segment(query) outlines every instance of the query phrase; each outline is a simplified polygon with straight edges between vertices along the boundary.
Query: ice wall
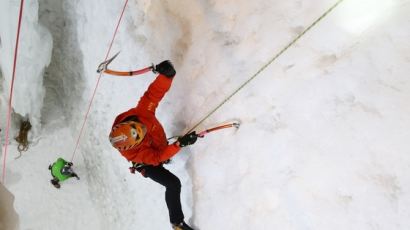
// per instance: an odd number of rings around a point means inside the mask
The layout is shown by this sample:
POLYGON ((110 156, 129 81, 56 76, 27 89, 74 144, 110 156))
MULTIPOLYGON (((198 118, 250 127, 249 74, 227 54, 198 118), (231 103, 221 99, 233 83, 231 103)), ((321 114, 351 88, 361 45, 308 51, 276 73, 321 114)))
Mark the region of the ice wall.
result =
MULTIPOLYGON (((25 1, 22 20, 16 72, 14 86, 13 100, 12 105, 14 113, 29 119, 33 127, 32 129, 33 133, 38 133, 40 126, 41 110, 43 103, 44 93, 43 80, 44 68, 50 63, 52 44, 52 38, 48 30, 38 23, 38 1, 25 1)), ((0 2, 0 35, 1 39, 0 54, 0 65, 2 73, 1 85, 3 89, 1 93, 2 98, 1 109, 1 114, 6 114, 6 104, 9 97, 9 93, 12 77, 14 52, 17 30, 20 1, 14 0, 0 2)))
MULTIPOLYGON (((106 139, 113 120, 116 115, 134 106, 148 85, 154 78, 154 74, 148 73, 144 75, 131 78, 121 78, 104 75, 101 80, 80 145, 80 151, 84 157, 90 181, 90 192, 95 194, 92 198, 104 220, 107 229, 134 229, 137 222, 139 228, 148 229, 153 226, 160 230, 168 220, 162 187, 138 175, 133 175, 128 172, 128 162, 119 155, 106 139), (118 199, 118 194, 122 194, 128 199, 118 199), (144 212, 153 214, 143 216, 144 212), (131 212, 132 218, 127 215, 131 212)), ((166 2, 146 1, 129 1, 124 17, 114 42, 111 54, 121 50, 120 54, 110 66, 115 69, 127 70, 141 68, 166 59, 173 60, 178 70, 181 63, 185 38, 189 40, 189 36, 184 37, 180 18, 172 12, 170 4, 166 2)), ((95 71, 97 66, 105 56, 124 2, 120 1, 109 1, 102 3, 95 1, 83 1, 76 4, 76 19, 83 23, 78 23, 77 31, 80 48, 83 57, 84 73, 86 77, 84 81, 85 87, 84 98, 89 99, 98 76, 95 71)), ((172 106, 168 105, 169 97, 163 101, 159 116, 161 120, 166 118, 166 113, 173 113, 172 106)), ((83 110, 77 116, 80 124, 87 105, 78 103, 78 107, 83 110)), ((189 209, 186 208, 186 215, 189 216, 189 209)), ((166 129, 173 128, 167 125, 166 129)))
MULTIPOLYGON (((349 30, 356 20, 348 14, 357 0, 349 0, 327 16, 269 67, 202 124, 201 129, 232 118, 240 118, 243 123, 237 132, 230 130, 213 134, 182 150, 167 167, 182 179, 182 203, 188 221, 203 229, 221 228, 229 229, 409 229, 408 216, 410 204, 408 176, 409 148, 409 88, 407 77, 409 71, 408 20, 409 0, 397 0, 397 13, 384 8, 385 18, 366 30, 349 30), (347 18, 354 21, 345 25, 347 18)), ((23 224, 31 228, 54 229, 56 223, 71 229, 164 229, 168 222, 162 187, 143 177, 128 173, 129 164, 110 144, 106 138, 115 115, 133 107, 155 75, 151 74, 130 78, 102 77, 80 144, 80 148, 74 161, 82 180, 66 182, 61 191, 42 189, 51 184, 43 178, 49 175, 45 167, 57 154, 70 155, 98 76, 94 70, 104 57, 124 2, 113 0, 65 1, 39 0, 40 22, 50 30, 53 36, 53 61, 48 68, 44 83, 47 89, 42 114, 44 121, 53 119, 64 113, 72 122, 57 122, 47 126, 39 144, 32 148, 40 154, 30 154, 10 167, 16 172, 10 186, 17 198, 16 203, 23 224), (34 216, 27 207, 39 208, 34 216), (37 197, 25 192, 27 185, 37 197), (90 199, 98 213, 94 213, 90 199), (99 216, 103 218, 100 228, 99 216)), ((144 1, 130 0, 111 52, 123 51, 110 67, 124 70, 135 69, 167 59, 174 61, 177 71, 172 88, 160 105, 157 114, 169 136, 181 134, 215 107, 335 2, 330 0, 298 1, 248 1, 244 0, 210 1, 144 1)), ((18 1, 3 3, 0 7, 12 5, 17 18, 18 1)), ((373 3, 360 10, 360 16, 377 4, 373 3)), ((10 16, 0 21, 9 27, 10 16)), ((7 53, 12 53, 14 45, 10 44, 7 53)), ((12 43, 12 31, 7 43, 12 43)))

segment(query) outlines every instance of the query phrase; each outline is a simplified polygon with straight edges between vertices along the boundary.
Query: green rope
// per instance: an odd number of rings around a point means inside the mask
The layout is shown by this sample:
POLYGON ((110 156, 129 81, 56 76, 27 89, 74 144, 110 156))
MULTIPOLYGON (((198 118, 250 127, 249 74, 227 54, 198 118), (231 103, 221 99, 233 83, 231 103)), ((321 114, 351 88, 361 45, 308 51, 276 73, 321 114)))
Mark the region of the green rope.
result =
POLYGON ((325 12, 300 34, 295 38, 269 61, 264 65, 254 74, 237 89, 223 101, 214 109, 210 112, 202 119, 187 132, 188 133, 192 131, 208 118, 214 113, 228 101, 237 93, 242 89, 255 78, 279 57, 292 46, 303 36, 312 28, 325 17, 343 1, 344 0, 339 0, 325 12))

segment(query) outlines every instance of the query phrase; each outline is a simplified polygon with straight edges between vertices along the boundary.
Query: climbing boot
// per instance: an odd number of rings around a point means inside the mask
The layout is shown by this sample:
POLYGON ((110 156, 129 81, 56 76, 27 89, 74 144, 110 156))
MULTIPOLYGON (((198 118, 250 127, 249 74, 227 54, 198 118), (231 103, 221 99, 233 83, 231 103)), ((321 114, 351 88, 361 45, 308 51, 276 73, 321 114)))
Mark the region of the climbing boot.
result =
POLYGON ((183 221, 184 222, 182 222, 178 224, 172 224, 173 230, 195 230, 192 228, 183 221))
POLYGON ((58 181, 58 180, 53 179, 50 181, 52 185, 58 189, 61 187, 58 181))

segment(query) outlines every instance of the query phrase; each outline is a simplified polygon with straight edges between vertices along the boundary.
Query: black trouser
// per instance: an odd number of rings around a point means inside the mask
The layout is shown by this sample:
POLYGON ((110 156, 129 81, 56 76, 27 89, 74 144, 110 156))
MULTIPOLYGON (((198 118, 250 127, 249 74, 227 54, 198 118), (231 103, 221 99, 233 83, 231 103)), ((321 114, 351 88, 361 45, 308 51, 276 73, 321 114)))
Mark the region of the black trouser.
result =
POLYGON ((166 187, 165 198, 166 202, 169 212, 170 222, 174 224, 179 224, 184 220, 184 216, 182 211, 180 199, 181 187, 181 183, 177 176, 176 176, 161 165, 157 166, 144 166, 141 173, 146 177, 148 177, 160 184, 166 187))

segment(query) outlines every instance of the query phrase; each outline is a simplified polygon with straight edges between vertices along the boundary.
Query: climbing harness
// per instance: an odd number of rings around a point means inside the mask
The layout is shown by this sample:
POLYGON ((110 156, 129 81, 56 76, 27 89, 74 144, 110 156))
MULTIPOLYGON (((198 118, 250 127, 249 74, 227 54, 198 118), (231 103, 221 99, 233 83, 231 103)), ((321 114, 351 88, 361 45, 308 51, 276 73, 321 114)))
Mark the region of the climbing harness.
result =
POLYGON ((203 118, 192 127, 188 132, 192 131, 213 114, 228 101, 254 79, 271 64, 293 45, 303 36, 309 31, 319 22, 338 6, 343 0, 339 0, 334 4, 324 13, 318 18, 308 27, 301 33, 289 43, 275 55, 264 65, 255 73, 232 93, 224 100, 211 111, 203 118))

